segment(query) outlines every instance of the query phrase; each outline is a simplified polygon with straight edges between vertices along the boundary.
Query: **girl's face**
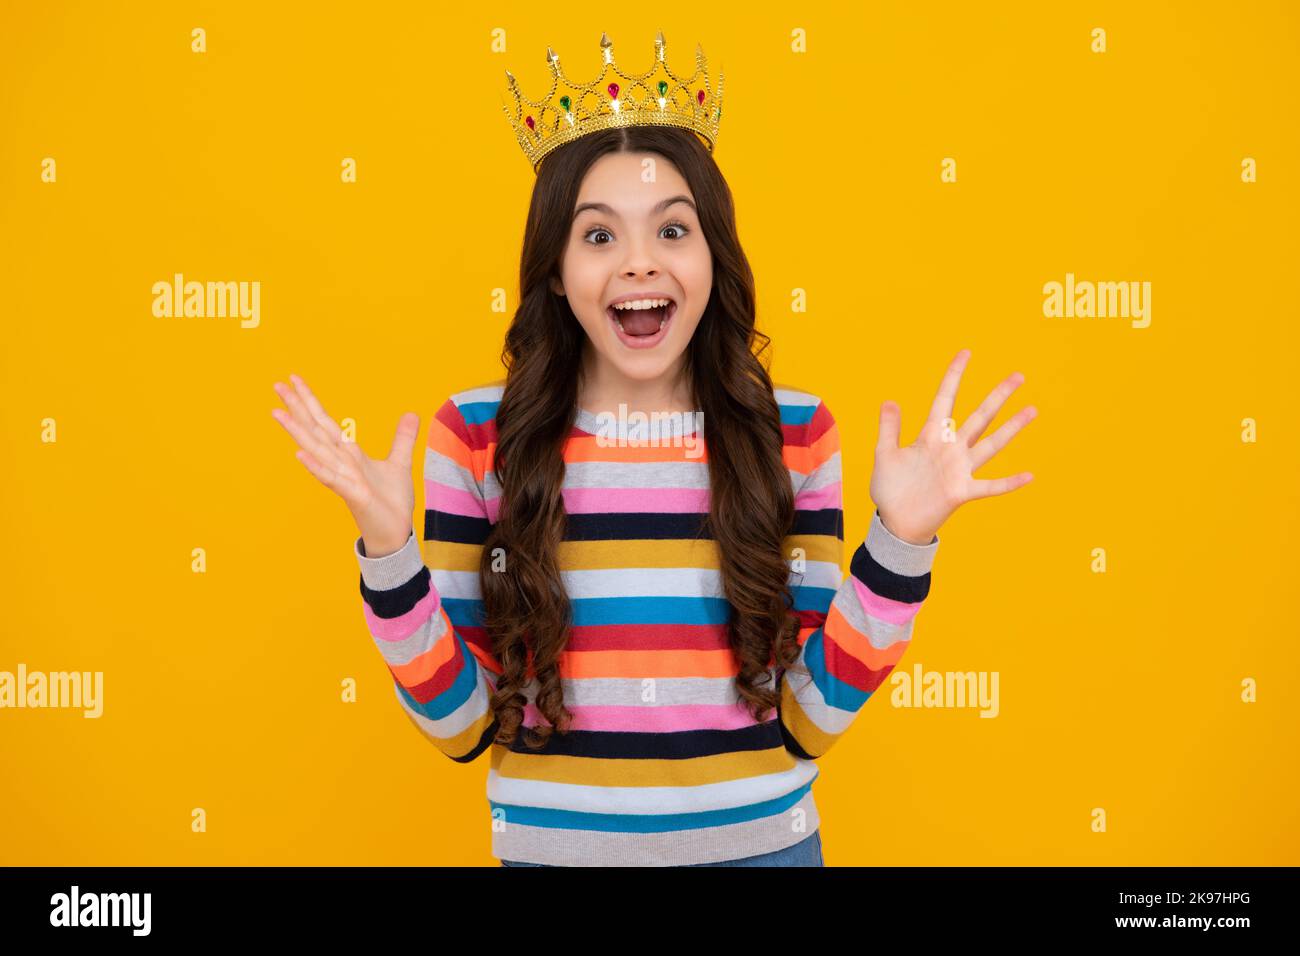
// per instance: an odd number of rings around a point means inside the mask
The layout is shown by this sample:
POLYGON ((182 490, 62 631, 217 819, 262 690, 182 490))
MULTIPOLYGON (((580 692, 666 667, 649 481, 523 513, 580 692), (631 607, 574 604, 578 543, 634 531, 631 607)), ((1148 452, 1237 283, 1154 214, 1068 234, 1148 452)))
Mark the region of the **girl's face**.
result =
POLYGON ((655 153, 608 152, 593 164, 580 187, 573 224, 561 263, 559 280, 552 279, 552 290, 567 297, 571 310, 588 335, 582 362, 593 380, 615 389, 627 382, 677 381, 688 345, 707 304, 712 289, 712 256, 696 213, 693 196, 684 178, 669 161, 655 153), (670 303, 654 310, 623 311, 613 308, 615 301, 665 299, 670 303))

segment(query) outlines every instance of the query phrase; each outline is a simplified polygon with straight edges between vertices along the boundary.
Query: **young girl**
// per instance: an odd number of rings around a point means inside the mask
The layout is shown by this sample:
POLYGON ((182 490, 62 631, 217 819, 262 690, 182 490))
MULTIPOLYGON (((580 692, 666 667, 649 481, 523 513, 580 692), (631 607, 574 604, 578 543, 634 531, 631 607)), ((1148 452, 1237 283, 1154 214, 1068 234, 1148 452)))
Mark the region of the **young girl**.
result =
POLYGON ((774 385, 759 357, 753 277, 737 237, 731 196, 701 128, 631 122, 574 135, 540 162, 522 250, 520 304, 504 341, 505 379, 452 393, 430 422, 423 464, 425 499, 423 534, 414 535, 411 470, 420 416, 402 415, 387 459, 372 459, 349 441, 300 377, 275 387, 289 409, 272 413, 302 448, 295 455, 313 475, 345 500, 361 533, 355 543, 365 621, 394 678, 397 703, 422 734, 451 759, 467 763, 491 750, 487 787, 494 855, 505 865, 822 866, 819 817, 811 789, 821 757, 846 730, 910 645, 913 619, 927 597, 940 526, 962 502, 1012 491, 1032 476, 980 481, 972 477, 1035 413, 1030 406, 983 440, 980 436, 1023 378, 1015 373, 999 385, 959 429, 950 417, 968 351, 953 359, 916 442, 899 447, 899 408, 884 402, 869 491, 877 509, 844 577, 840 437, 833 414, 814 391, 774 385))

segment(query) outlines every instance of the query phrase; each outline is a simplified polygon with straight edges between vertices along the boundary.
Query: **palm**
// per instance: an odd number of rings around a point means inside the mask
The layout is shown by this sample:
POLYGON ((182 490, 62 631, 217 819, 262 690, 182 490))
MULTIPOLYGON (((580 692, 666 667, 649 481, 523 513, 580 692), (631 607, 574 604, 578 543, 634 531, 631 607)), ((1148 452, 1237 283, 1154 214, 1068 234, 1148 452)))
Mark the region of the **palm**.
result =
POLYGON ((357 509, 364 511, 368 509, 385 512, 397 520, 408 521, 414 506, 414 490, 412 482, 409 458, 405 461, 391 457, 384 459, 371 459, 358 449, 355 457, 361 476, 359 497, 354 504, 357 509))
POLYGON ((414 488, 411 471, 413 451, 419 432, 419 416, 408 412, 400 418, 388 458, 369 458, 355 442, 344 440, 340 428, 326 412, 304 381, 292 375, 293 388, 276 383, 275 387, 289 408, 289 415, 277 408, 272 413, 301 447, 297 456, 313 475, 343 498, 367 540, 401 541, 409 534, 414 503, 414 488))
POLYGON ((980 437, 1009 395, 1025 380, 1015 372, 993 390, 965 422, 958 428, 952 416, 959 381, 970 353, 963 349, 949 366, 921 432, 912 444, 899 447, 899 407, 891 401, 882 405, 879 436, 869 491, 886 526, 892 533, 916 543, 929 543, 938 529, 961 504, 977 498, 1003 494, 1027 483, 1033 476, 1026 471, 1007 478, 988 480, 974 478, 972 473, 990 460, 1037 413, 1033 405, 1023 410, 982 441, 980 437))

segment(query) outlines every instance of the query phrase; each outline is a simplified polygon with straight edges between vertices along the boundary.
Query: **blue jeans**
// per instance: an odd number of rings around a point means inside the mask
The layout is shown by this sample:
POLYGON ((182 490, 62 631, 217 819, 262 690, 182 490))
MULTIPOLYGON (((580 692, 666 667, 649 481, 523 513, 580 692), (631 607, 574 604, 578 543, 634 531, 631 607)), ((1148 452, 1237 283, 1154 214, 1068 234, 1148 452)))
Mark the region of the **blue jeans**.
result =
MULTIPOLYGON (((819 829, 815 831, 811 835, 798 843, 783 849, 763 854, 715 863, 690 864, 686 866, 726 866, 771 867, 781 866, 792 867, 824 867, 819 829)), ((501 866, 551 866, 546 864, 501 860, 501 866)))

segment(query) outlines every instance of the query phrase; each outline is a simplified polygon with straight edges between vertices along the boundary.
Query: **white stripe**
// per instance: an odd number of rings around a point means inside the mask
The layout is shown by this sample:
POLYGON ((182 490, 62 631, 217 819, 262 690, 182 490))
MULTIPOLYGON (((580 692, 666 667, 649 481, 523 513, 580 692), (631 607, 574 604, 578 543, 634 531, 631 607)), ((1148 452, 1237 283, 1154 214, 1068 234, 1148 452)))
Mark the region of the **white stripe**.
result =
POLYGON ((605 787, 506 777, 493 768, 488 772, 487 799, 496 802, 524 806, 596 813, 665 814, 730 809, 778 798, 802 786, 818 774, 815 762, 791 756, 795 765, 786 771, 741 778, 712 784, 678 787, 605 787))

